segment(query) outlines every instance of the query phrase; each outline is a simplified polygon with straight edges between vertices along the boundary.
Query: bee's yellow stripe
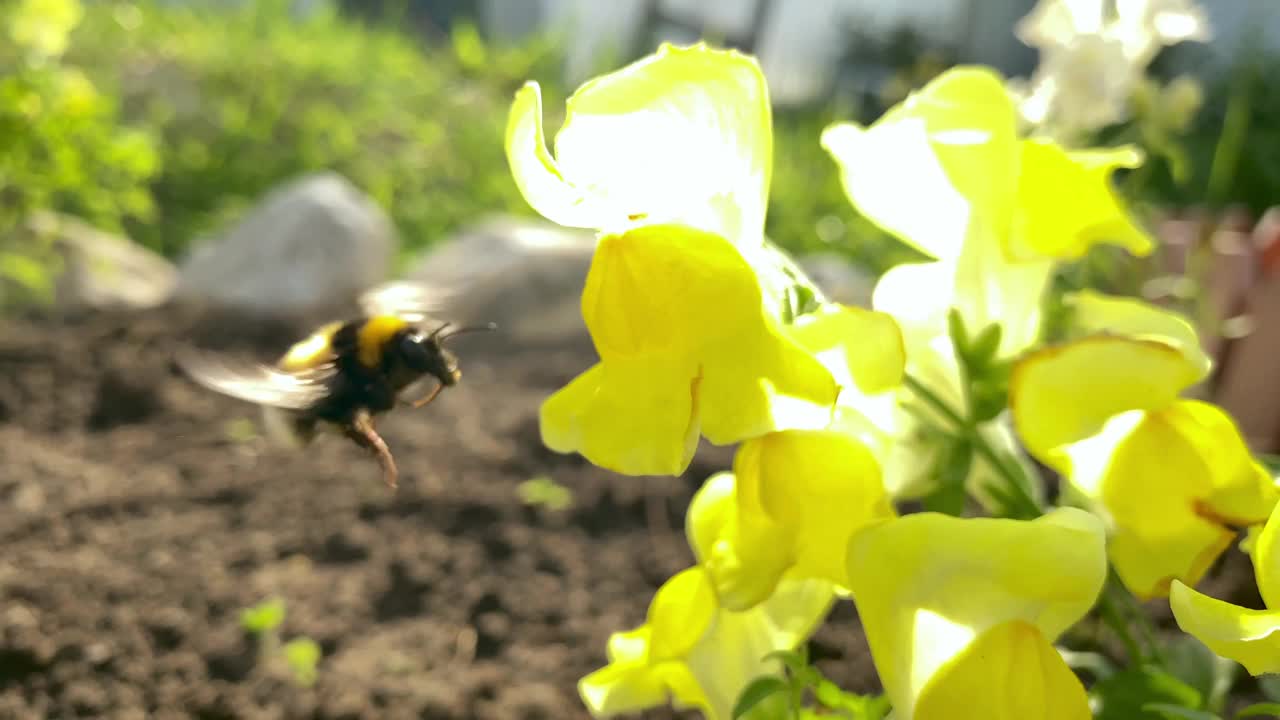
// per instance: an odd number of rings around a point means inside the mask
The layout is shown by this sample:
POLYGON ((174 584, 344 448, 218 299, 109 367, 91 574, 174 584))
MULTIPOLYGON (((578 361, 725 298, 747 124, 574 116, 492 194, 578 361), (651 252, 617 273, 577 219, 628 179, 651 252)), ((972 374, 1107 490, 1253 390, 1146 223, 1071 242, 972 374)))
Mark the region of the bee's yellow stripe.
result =
POLYGON ((371 318, 357 332, 357 353, 359 361, 367 367, 376 367, 381 363, 384 346, 396 333, 408 327, 408 322, 396 316, 384 315, 371 318))
POLYGON ((278 364, 281 369, 291 372, 317 367, 332 357, 332 348, 331 343, 332 335, 344 324, 340 321, 327 324, 319 328, 308 337, 292 346, 280 360, 278 364))

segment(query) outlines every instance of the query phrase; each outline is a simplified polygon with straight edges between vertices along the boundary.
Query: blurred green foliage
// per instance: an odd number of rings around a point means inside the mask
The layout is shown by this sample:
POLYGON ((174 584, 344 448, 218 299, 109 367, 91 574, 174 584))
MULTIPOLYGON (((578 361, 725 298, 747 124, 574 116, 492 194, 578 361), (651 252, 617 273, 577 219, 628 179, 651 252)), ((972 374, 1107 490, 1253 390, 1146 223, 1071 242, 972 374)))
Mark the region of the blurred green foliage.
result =
POLYGON ((1255 217, 1276 204, 1280 194, 1280 168, 1274 160, 1280 156, 1280 137, 1273 131, 1280 121, 1280 87, 1268 81, 1280 68, 1280 52, 1248 34, 1245 39, 1231 49, 1225 63, 1211 57, 1217 51, 1195 46, 1179 46, 1157 60, 1134 94, 1130 120, 1100 131, 1092 141, 1103 146, 1132 143, 1143 149, 1148 159, 1141 167, 1128 174, 1121 189, 1130 200, 1155 209, 1198 207, 1217 211, 1230 206, 1248 209, 1255 217))
POLYGON ((0 308, 49 298, 58 265, 51 238, 28 222, 36 210, 55 209, 73 213, 101 228, 118 231, 127 220, 148 221, 155 210, 146 184, 158 169, 158 153, 146 132, 120 126, 117 99, 102 90, 64 55, 74 30, 83 26, 84 10, 77 0, 23 0, 0 5, 0 300, 0 308))
MULTIPOLYGON (((489 44, 465 21, 433 36, 394 16, 352 17, 321 1, 302 14, 287 0, 234 3, 172 3, 149 0, 20 0, 0 5, 5 36, 0 44, 0 277, 16 278, 35 291, 48 292, 53 255, 47 241, 14 230, 37 208, 69 212, 174 258, 202 236, 220 231, 273 187, 308 171, 333 170, 343 174, 390 212, 408 257, 486 212, 532 213, 512 182, 502 146, 511 95, 528 78, 543 84, 547 128, 558 128, 567 89, 558 86, 563 61, 553 36, 513 45, 489 44)), ((1136 120, 1103 140, 1137 141, 1153 160, 1126 182, 1125 192, 1152 205, 1192 204, 1215 198, 1261 209, 1280 193, 1280 169, 1266 159, 1280 156, 1280 139, 1265 131, 1280 121, 1280 92, 1262 81, 1278 59, 1252 54, 1223 79, 1206 85, 1200 113, 1175 112, 1197 99, 1187 85, 1145 87, 1136 120), (1239 134, 1234 146, 1220 142, 1224 126, 1239 134)), ((779 246, 794 252, 835 251, 875 273, 916 255, 854 212, 843 192, 835 164, 819 144, 820 131, 831 122, 851 118, 869 122, 867 111, 838 104, 775 113, 774 169, 766 231, 779 246)), ((948 63, 926 54, 908 53, 885 85, 879 105, 899 99, 948 63)))
POLYGON ((451 41, 432 46, 389 23, 362 23, 345 17, 323 2, 301 16, 282 0, 267 0, 231 6, 142 2, 100 2, 86 8, 86 21, 73 37, 68 56, 118 93, 125 117, 152 130, 163 149, 165 164, 151 185, 157 213, 128 226, 131 237, 171 257, 204 234, 216 231, 272 187, 300 173, 328 168, 344 175, 389 211, 409 251, 429 244, 480 213, 523 206, 509 175, 501 142, 510 95, 527 76, 547 76, 552 55, 549 43, 532 42, 513 49, 489 49, 472 29, 458 29, 451 41))
MULTIPOLYGON (((343 174, 388 210, 401 234, 407 256, 486 212, 532 214, 512 182, 503 149, 503 132, 512 93, 527 79, 538 79, 545 91, 548 127, 557 127, 565 90, 557 86, 561 63, 553 38, 539 38, 514 46, 488 44, 470 23, 457 24, 446 37, 431 41, 390 19, 356 20, 318 2, 314 12, 300 16, 283 0, 233 5, 106 1, 87 4, 66 48, 64 73, 93 92, 101 108, 96 133, 118 132, 118 149, 95 154, 98 164, 79 173, 75 192, 63 197, 31 194, 32 206, 46 205, 75 213, 171 257, 180 255, 194 240, 223 228, 272 187, 301 173, 329 168, 343 174), (120 122, 143 130, 115 131, 120 122)), ((899 246, 853 213, 842 191, 835 165, 817 142, 823 126, 833 118, 828 111, 781 112, 776 120, 775 171, 767 231, 784 248, 802 251, 835 250, 879 269, 894 260, 899 246)), ((58 126, 41 122, 33 131, 52 134, 58 126)))

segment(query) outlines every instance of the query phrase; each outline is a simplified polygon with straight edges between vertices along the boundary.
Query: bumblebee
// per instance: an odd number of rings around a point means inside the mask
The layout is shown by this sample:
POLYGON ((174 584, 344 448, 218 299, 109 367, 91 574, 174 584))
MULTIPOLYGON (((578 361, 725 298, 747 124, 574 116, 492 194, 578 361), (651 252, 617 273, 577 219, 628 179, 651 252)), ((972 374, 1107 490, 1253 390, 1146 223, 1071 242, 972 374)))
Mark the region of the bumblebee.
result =
POLYGON ((406 283, 391 283, 361 296, 359 317, 325 324, 291 347, 271 366, 188 350, 178 354, 177 364, 194 381, 210 390, 260 405, 265 433, 276 442, 297 449, 309 446, 321 430, 335 430, 376 457, 388 487, 397 488, 399 474, 393 455, 375 427, 375 419, 401 404, 419 409, 434 400, 444 388, 457 384, 461 378, 457 357, 444 346, 448 339, 465 332, 496 329, 496 325, 456 328, 446 321, 429 330, 430 316, 444 298, 424 287, 406 283), (424 394, 420 389, 426 383, 435 387, 424 394))

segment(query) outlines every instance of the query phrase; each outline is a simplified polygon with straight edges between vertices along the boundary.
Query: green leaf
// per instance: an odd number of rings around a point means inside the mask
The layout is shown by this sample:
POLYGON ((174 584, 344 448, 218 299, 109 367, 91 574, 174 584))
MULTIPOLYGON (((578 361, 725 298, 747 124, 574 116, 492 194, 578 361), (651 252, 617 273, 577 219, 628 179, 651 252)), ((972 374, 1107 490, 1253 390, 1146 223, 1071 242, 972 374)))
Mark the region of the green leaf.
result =
POLYGON ((765 655, 763 659, 766 661, 771 660, 778 660, 793 674, 798 674, 802 673, 804 669, 808 667, 807 650, 806 646, 802 646, 796 650, 781 650, 773 651, 765 655))
POLYGON ((740 694, 734 706, 732 713, 732 720, 737 720, 745 715, 762 702, 775 694, 788 692, 790 688, 789 684, 782 678, 775 676, 762 676, 752 681, 740 694))
POLYGON ((1146 709, 1151 705, 1166 705, 1195 710, 1203 709, 1202 695, 1193 687, 1155 666, 1145 666, 1126 669, 1098 682, 1094 687, 1093 694, 1098 706, 1094 716, 1098 720, 1164 720, 1168 715, 1146 709))
POLYGON ((1090 673, 1095 677, 1101 680, 1114 675, 1116 671, 1115 665, 1103 654, 1096 652, 1063 650, 1058 651, 1070 668, 1074 670, 1082 670, 1090 673))
POLYGON ((1260 453, 1255 456, 1257 460, 1264 465, 1273 476, 1280 475, 1280 455, 1268 454, 1264 453, 1260 453))
POLYGON ((1280 676, 1274 675, 1265 675, 1257 679, 1258 684, 1263 694, 1269 701, 1280 702, 1280 676))
POLYGON ((1234 662, 1218 656, 1197 639, 1188 635, 1181 635, 1165 646, 1165 667, 1174 675, 1198 691, 1205 700, 1206 708, 1220 711, 1240 666, 1234 662))
POLYGON ((977 372, 989 365, 997 353, 1002 336, 1002 327, 997 323, 993 323, 982 330, 978 336, 967 350, 966 355, 966 362, 972 372, 977 372))
POLYGON ((285 616, 285 605, 283 600, 279 598, 273 598, 241 612, 241 624, 244 629, 253 634, 259 634, 276 629, 283 623, 285 616))
POLYGON ((322 654, 320 646, 312 639, 304 637, 292 640, 283 647, 283 653, 286 661, 295 679, 304 686, 311 686, 316 680, 316 669, 322 654))
POLYGON ((1162 703, 1150 703, 1143 706, 1143 711, 1156 714, 1158 716, 1167 720, 1222 720, 1218 715, 1206 711, 1189 709, 1181 706, 1162 703))
POLYGON ((1280 703, 1256 703, 1240 710, 1235 716, 1236 719, 1251 717, 1265 717, 1280 718, 1280 703))
POLYGON ((44 294, 51 291, 53 283, 51 266, 23 254, 7 252, 0 256, 0 278, 7 278, 33 293, 44 294))
POLYGON ((963 358, 967 357, 970 345, 968 333, 961 315, 958 310, 952 308, 948 313, 947 319, 948 323, 948 332, 956 351, 957 357, 963 361, 963 358))

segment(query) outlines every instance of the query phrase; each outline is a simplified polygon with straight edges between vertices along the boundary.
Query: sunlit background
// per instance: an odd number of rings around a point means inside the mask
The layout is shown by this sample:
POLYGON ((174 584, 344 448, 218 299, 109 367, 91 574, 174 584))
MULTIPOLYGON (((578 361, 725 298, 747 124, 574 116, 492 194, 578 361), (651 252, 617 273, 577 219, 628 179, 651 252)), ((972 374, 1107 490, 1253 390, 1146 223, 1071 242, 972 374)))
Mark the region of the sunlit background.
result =
MULTIPOLYGON (((654 588, 688 561, 680 523, 691 491, 729 458, 713 451, 683 478, 626 480, 540 447, 537 404, 591 360, 576 302, 592 239, 541 222, 513 185, 502 142, 512 94, 530 78, 542 84, 549 134, 561 124, 565 97, 583 81, 649 53, 662 41, 732 46, 759 57, 775 105, 773 171, 766 232, 842 300, 866 304, 876 275, 914 254, 853 211, 818 135, 835 119, 868 123, 950 65, 982 62, 1021 82, 1025 115, 1095 144, 1136 143, 1149 159, 1116 187, 1166 248, 1142 263, 1101 250, 1063 283, 1135 292, 1190 313, 1220 364, 1209 392, 1235 416, 1260 452, 1280 451, 1280 387, 1273 359, 1280 343, 1280 103, 1280 5, 1272 0, 1201 0, 1201 23, 1171 20, 1140 59, 1087 37, 1052 56, 1034 41, 1033 0, 688 0, 406 0, 184 1, 4 0, 0 11, 0 531, 0 717, 585 717, 573 683, 603 662, 607 633, 639 624, 654 588), (312 324, 346 311, 358 291, 393 277, 472 286, 449 310, 459 321, 498 322, 503 333, 459 342, 465 381, 430 408, 386 421, 405 476, 399 493, 386 493, 367 457, 337 441, 296 456, 265 444, 253 408, 194 388, 170 366, 172 350, 188 340, 270 355, 312 324)), ((840 616, 816 638, 817 655, 849 689, 873 689, 877 681, 852 617, 840 616)))

